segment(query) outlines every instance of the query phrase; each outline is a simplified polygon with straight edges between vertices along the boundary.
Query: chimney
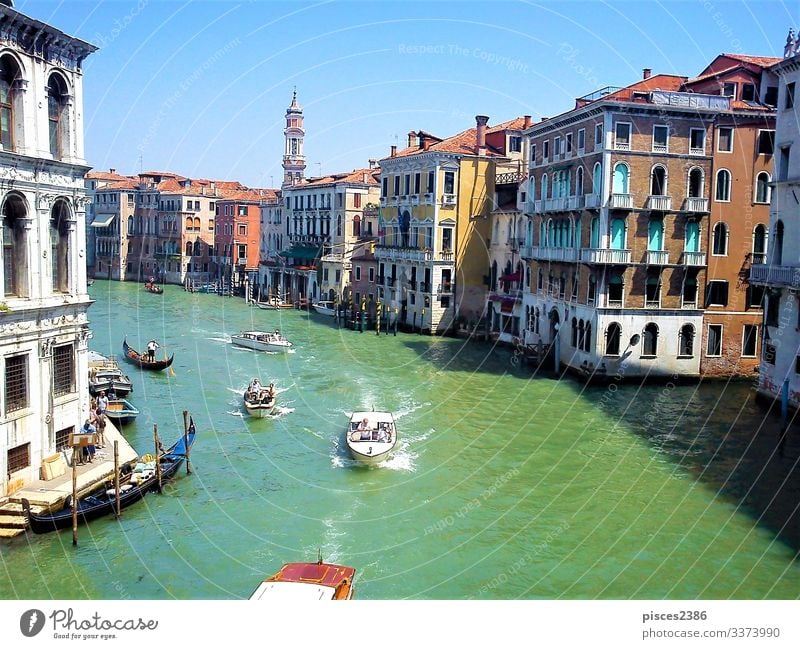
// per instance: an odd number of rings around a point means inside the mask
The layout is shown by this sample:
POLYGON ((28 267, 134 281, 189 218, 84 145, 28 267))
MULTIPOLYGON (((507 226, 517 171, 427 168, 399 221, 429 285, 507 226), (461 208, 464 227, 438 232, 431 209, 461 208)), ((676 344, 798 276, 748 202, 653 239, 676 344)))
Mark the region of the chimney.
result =
POLYGON ((397 150, 397 146, 396 145, 392 145, 390 151, 391 149, 390 157, 396 157, 397 150))
POLYGON ((369 159, 369 167, 370 169, 374 169, 377 165, 377 160, 375 159, 369 159))
POLYGON ((363 183, 366 184, 368 183, 369 174, 367 172, 363 172, 363 183))
POLYGON ((407 135, 408 136, 407 145, 409 148, 417 145, 417 135, 414 131, 410 131, 407 135))
POLYGON ((650 78, 652 73, 652 69, 650 68, 644 68, 643 71, 643 79, 645 80, 650 78))
POLYGON ((111 174, 115 174, 116 173, 116 169, 114 168, 110 168, 110 172, 111 174))
POLYGON ((524 118, 523 128, 525 129, 529 128, 532 124, 532 119, 530 115, 526 115, 522 118, 524 118))
POLYGON ((477 155, 485 155, 486 151, 485 132, 489 117, 487 116, 478 115, 476 118, 476 139, 477 155))

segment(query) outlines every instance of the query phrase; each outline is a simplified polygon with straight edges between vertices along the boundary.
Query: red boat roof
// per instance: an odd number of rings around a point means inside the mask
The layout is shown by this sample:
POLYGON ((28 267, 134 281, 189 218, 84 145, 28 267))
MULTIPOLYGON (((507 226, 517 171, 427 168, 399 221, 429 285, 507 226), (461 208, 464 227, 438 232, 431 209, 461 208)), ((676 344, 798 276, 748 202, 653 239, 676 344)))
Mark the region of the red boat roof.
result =
POLYGON ((267 581, 310 583, 337 588, 345 579, 352 581, 355 572, 354 568, 344 566, 336 564, 322 563, 298 563, 285 564, 277 574, 267 579, 267 581))

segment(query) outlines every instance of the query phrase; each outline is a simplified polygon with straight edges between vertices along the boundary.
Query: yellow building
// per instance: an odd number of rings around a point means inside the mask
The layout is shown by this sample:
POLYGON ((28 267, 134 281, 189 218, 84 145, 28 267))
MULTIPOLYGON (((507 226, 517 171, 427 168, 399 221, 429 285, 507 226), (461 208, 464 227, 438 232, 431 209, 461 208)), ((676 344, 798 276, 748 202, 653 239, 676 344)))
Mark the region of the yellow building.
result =
POLYGON ((477 116, 476 126, 444 140, 423 131, 408 133, 408 147, 398 151, 394 146, 389 157, 380 161, 381 183, 379 243, 375 251, 379 301, 398 314, 401 325, 433 333, 444 333, 458 321, 477 322, 485 314, 490 228, 489 215, 496 205, 495 180, 497 175, 515 170, 522 157, 524 117, 489 128, 487 116, 477 116))

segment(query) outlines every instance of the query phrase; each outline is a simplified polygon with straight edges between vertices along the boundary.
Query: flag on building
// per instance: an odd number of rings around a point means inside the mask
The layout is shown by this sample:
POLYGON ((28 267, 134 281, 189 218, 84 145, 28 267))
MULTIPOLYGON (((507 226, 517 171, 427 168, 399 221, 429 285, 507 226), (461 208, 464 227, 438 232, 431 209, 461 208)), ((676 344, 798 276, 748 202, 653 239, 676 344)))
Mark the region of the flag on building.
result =
POLYGON ((382 209, 379 206, 378 211, 378 237, 384 237, 386 233, 385 230, 385 221, 384 221, 382 209))

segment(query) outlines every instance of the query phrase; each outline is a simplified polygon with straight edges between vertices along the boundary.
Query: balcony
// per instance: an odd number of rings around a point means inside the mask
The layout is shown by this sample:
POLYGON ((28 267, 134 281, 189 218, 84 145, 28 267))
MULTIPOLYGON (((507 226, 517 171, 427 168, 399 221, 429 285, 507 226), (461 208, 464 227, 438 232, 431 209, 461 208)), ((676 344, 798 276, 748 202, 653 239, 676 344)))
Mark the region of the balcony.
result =
POLYGON ((749 280, 753 284, 783 287, 800 287, 800 267, 778 266, 761 264, 751 266, 749 280))
POLYGON ((448 262, 452 262, 454 258, 454 255, 452 251, 446 250, 440 252, 437 256, 437 260, 442 261, 448 262))
POLYGON ((671 210, 671 196, 661 195, 649 195, 647 206, 649 210, 665 212, 671 210))
POLYGON ((528 247, 531 254, 530 258, 537 259, 562 262, 576 262, 578 257, 578 250, 573 248, 543 247, 535 246, 528 247))
POLYGON ((647 265, 654 266, 663 266, 669 264, 669 251, 656 251, 648 250, 646 260, 647 265))
POLYGON ((426 193, 424 196, 424 201, 426 205, 433 205, 435 201, 434 198, 434 194, 432 193, 426 193))
POLYGON ((410 204, 413 205, 419 205, 420 203, 420 198, 418 194, 410 196, 410 204))
POLYGON ((542 200, 533 200, 535 201, 531 201, 533 214, 534 213, 539 213, 543 212, 544 205, 544 201, 542 200))
POLYGON ((706 266, 706 253, 702 252, 684 251, 683 256, 683 266, 706 266))
POLYGON ((624 194, 612 193, 609 200, 609 209, 633 209, 633 194, 624 194))
POLYGON ((453 194, 445 194, 443 195, 442 204, 445 205, 455 205, 456 203, 456 196, 453 194))
POLYGON ((383 196, 381 196, 380 199, 380 206, 382 207, 386 207, 387 205, 388 200, 387 197, 383 196))
POLYGON ((584 205, 584 195, 577 195, 575 196, 571 196, 567 198, 567 210, 575 210, 582 209, 584 205))
POLYGON ((701 156, 705 155, 705 148, 703 147, 690 147, 689 152, 690 155, 695 156, 701 156))
POLYGON ((416 248, 385 246, 376 246, 375 251, 375 255, 377 259, 385 260, 404 261, 427 261, 431 259, 432 254, 430 250, 424 250, 416 248))
POLYGON ((580 258, 582 262, 598 264, 627 264, 631 263, 631 251, 618 249, 591 249, 585 248, 581 250, 580 258))
POLYGON ((704 213, 708 212, 708 199, 703 197, 687 197, 684 202, 682 211, 692 213, 704 213))
POLYGON ((558 198, 551 198, 544 201, 545 202, 544 211, 565 211, 567 208, 567 197, 560 197, 558 198))
POLYGON ((587 209, 599 209, 602 203, 601 198, 599 194, 586 194, 584 197, 584 204, 587 209))
POLYGON ((449 282, 440 284, 437 288, 437 293, 445 295, 453 293, 453 284, 449 282))

